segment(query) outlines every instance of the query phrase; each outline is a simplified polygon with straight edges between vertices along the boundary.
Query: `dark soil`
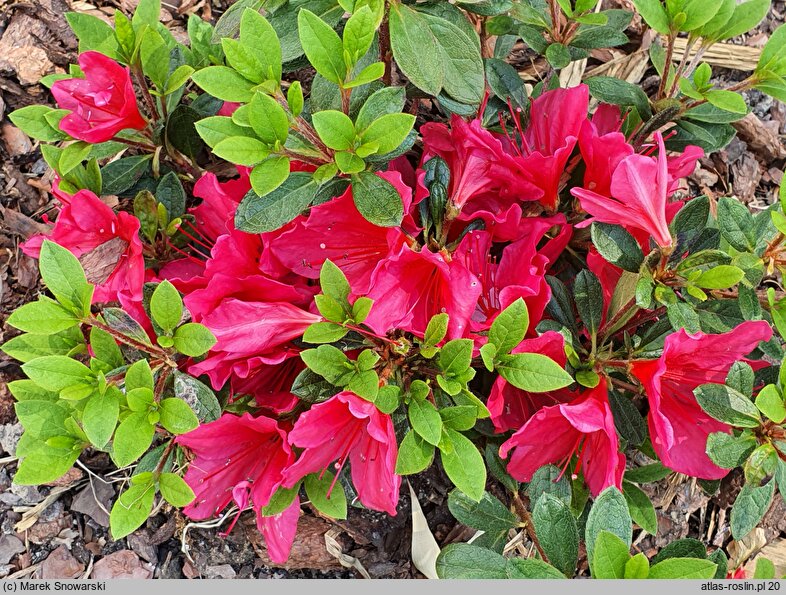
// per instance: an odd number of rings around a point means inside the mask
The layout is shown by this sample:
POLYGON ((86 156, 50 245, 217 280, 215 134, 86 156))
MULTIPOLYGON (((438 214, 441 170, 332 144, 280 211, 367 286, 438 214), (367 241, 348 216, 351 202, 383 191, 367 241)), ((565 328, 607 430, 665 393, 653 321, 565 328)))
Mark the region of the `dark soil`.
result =
MULTIPOLYGON (((189 528, 183 515, 164 506, 140 530, 123 540, 111 541, 106 513, 123 483, 104 455, 82 458, 83 468, 75 468, 55 486, 32 488, 11 485, 16 463, 12 456, 20 431, 6 383, 20 377, 19 364, 0 354, 0 577, 123 576, 173 578, 349 578, 363 575, 391 578, 422 577, 411 562, 411 517, 407 484, 402 485, 402 499, 396 518, 351 507, 348 520, 334 523, 305 508, 288 568, 272 568, 252 518, 244 516, 227 537, 218 535, 231 521, 218 528, 189 528), (343 551, 345 565, 357 560, 354 568, 345 568, 326 547, 326 534, 343 551)), ((18 250, 19 243, 39 229, 37 222, 54 207, 48 193, 51 175, 36 145, 7 120, 7 113, 31 103, 52 103, 48 92, 36 82, 42 75, 61 70, 76 58, 76 41, 65 23, 64 15, 69 9, 109 17, 117 8, 130 15, 136 0, 22 0, 0 0, 0 343, 12 337, 15 331, 3 324, 10 312, 39 294, 38 264, 18 250)), ((704 158, 688 182, 693 192, 716 196, 734 193, 752 209, 760 209, 775 200, 786 157, 782 134, 786 133, 786 105, 753 91, 745 96, 754 111, 738 128, 740 136, 721 152, 704 158)), ((741 483, 739 475, 728 476, 715 496, 708 496, 696 482, 677 475, 648 488, 659 514, 659 535, 634 535, 634 546, 650 555, 676 538, 695 537, 714 547, 724 546, 741 563, 767 543, 778 545, 786 530, 786 504, 778 497, 758 532, 740 544, 730 544, 728 512, 741 483)), ((447 509, 448 480, 436 469, 411 480, 432 532, 440 545, 468 540, 475 531, 456 523, 447 509)), ((161 16, 177 36, 184 36, 185 21, 192 12, 215 21, 231 0, 167 0, 161 16)), ((778 0, 758 31, 734 42, 760 48, 786 13, 786 3, 778 0)), ((596 52, 588 63, 587 71, 607 60, 630 54, 651 41, 634 20, 630 45, 620 50, 596 52)), ((535 79, 544 65, 521 48, 513 54, 516 65, 535 79)), ((714 69, 720 81, 741 81, 745 71, 714 69)), ((654 80, 649 70, 633 82, 649 88, 654 80)), ((629 0, 605 0, 605 5, 629 7, 629 0)), ((518 547, 527 550, 526 539, 518 547)))

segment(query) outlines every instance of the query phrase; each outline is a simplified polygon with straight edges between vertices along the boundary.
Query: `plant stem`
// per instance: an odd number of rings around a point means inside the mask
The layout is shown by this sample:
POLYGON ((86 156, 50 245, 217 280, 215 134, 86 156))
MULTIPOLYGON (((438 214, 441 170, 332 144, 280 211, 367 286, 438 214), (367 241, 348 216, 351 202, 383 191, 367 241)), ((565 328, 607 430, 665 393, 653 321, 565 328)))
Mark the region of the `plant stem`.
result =
POLYGON ((677 35, 671 31, 668 36, 668 43, 666 51, 666 56, 664 66, 663 73, 656 96, 657 100, 663 98, 665 90, 669 77, 671 71, 675 40, 677 35))
POLYGON ((119 137, 115 137, 110 140, 121 143, 129 146, 135 148, 149 152, 155 152, 157 148, 155 145, 150 144, 131 140, 119 137))
POLYGON ((135 65, 132 71, 136 80, 142 91, 143 98, 150 113, 151 119, 155 122, 159 120, 159 114, 152 96, 150 93, 145 77, 141 69, 138 65, 135 65))
POLYGON ((688 57, 695 43, 697 38, 692 35, 689 38, 680 61, 675 75, 674 80, 669 88, 668 95, 670 98, 674 94, 677 88, 679 80, 683 76, 688 57))
POLYGON ((154 478, 157 478, 162 472, 168 458, 175 446, 175 442, 173 438, 168 444, 163 453, 156 467, 153 472, 154 478))
POLYGON ((525 529, 529 538, 532 542, 543 560, 548 563, 549 561, 548 557, 543 550, 538 539, 534 529, 534 525, 531 514, 527 509, 518 492, 513 492, 513 503, 518 515, 525 524, 525 529))
POLYGON ((391 86, 392 78, 392 52, 391 48, 389 23, 387 14, 386 14, 379 29, 379 36, 380 58, 385 66, 385 71, 383 77, 383 82, 385 86, 391 86))
POLYGON ((108 333, 115 339, 140 351, 142 351, 160 358, 166 361, 170 361, 168 353, 161 348, 146 344, 129 337, 92 317, 82 321, 87 325, 95 327, 108 333))

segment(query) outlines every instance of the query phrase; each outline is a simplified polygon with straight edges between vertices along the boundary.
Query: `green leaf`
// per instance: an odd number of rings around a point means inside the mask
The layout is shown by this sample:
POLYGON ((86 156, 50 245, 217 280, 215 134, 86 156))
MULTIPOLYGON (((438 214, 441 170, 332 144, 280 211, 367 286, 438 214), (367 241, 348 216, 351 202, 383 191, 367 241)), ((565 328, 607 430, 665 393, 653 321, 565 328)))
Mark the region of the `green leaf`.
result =
POLYGON ((547 356, 537 353, 521 353, 501 357, 495 367, 499 374, 512 385, 525 391, 538 393, 551 391, 568 386, 573 382, 573 378, 561 367, 547 356))
POLYGON ((506 570, 506 560, 499 554, 491 550, 463 543, 455 543, 443 548, 436 560, 436 571, 439 579, 504 579, 508 577, 506 570))
POLYGON ((320 479, 319 474, 314 474, 308 475, 305 479, 305 485, 306 495, 314 506, 322 513, 330 517, 337 519, 347 519, 347 502, 343 487, 341 483, 334 480, 334 476, 330 471, 325 471, 320 479))
POLYGON ((161 0, 140 0, 135 9, 132 19, 132 23, 135 31, 139 31, 144 24, 153 29, 159 24, 161 8, 161 0))
POLYGON ((165 95, 169 95, 182 88, 187 83, 191 76, 196 71, 193 67, 184 64, 176 68, 168 77, 163 91, 165 95))
POLYGON ((117 389, 113 390, 107 390, 105 394, 96 393, 87 400, 82 416, 83 429, 93 445, 99 449, 103 449, 109 441, 117 424, 119 413, 119 404, 117 396, 117 389))
POLYGON ((21 441, 17 449, 17 456, 22 457, 12 481, 18 485, 38 485, 53 482, 69 471, 81 452, 81 448, 58 448, 40 444, 34 452, 27 453, 23 456, 20 452, 21 441))
POLYGON ((156 189, 155 197, 166 209, 170 220, 181 216, 185 213, 186 201, 186 196, 183 186, 175 172, 170 172, 162 177, 156 189))
POLYGON ((273 495, 267 505, 261 508, 260 514, 264 516, 273 516, 279 514, 290 507, 293 503, 300 490, 300 482, 297 485, 289 489, 279 487, 273 495))
POLYGON ((217 340, 210 330, 201 324, 193 323, 186 323, 176 329, 173 338, 175 350, 183 354, 192 357, 198 357, 205 354, 216 344, 217 340))
POLYGON ((518 518, 495 497, 485 491, 479 503, 467 496, 457 488, 449 493, 448 506, 451 513, 457 520, 467 526, 488 532, 505 531, 518 526, 518 518))
POLYGON ((148 420, 148 413, 144 411, 132 413, 122 421, 116 429, 112 445, 112 458, 118 467, 125 467, 140 457, 149 447, 154 435, 154 427, 148 420))
POLYGON ((613 415, 616 428, 620 435, 633 445, 638 446, 642 444, 648 437, 648 433, 646 423, 643 417, 629 397, 628 397, 613 390, 608 393, 611 410, 613 415))
POLYGON ((13 311, 7 320, 8 324, 24 332, 43 335, 51 335, 75 327, 79 321, 75 316, 64 307, 43 295, 38 301, 27 303, 13 311))
POLYGON ((273 145, 278 142, 283 144, 287 140, 289 129, 289 119, 283 107, 273 98, 257 91, 248 106, 248 120, 257 137, 267 145, 273 145))
POLYGON ((303 336, 303 341, 314 344, 333 343, 343 338, 350 331, 342 325, 327 321, 325 322, 318 322, 313 324, 307 328, 303 336))
POLYGON ((308 367, 331 383, 337 386, 345 386, 355 374, 355 369, 341 350, 331 345, 320 345, 318 348, 306 350, 301 352, 301 357, 308 367))
POLYGON ((246 195, 237 210, 235 217, 235 224, 238 229, 250 233, 263 233, 276 230, 292 220, 310 205, 316 194, 317 186, 312 180, 310 174, 302 172, 297 172, 290 175, 284 183, 275 190, 264 197, 259 197, 253 191, 246 195))
POLYGON ((298 13, 298 32, 302 47, 309 61, 319 74, 331 82, 339 84, 346 78, 347 68, 344 62, 344 48, 341 40, 332 27, 312 12, 302 7, 298 13))
POLYGON ((692 558, 669 558, 652 566, 647 579, 710 579, 714 577, 717 565, 714 561, 692 558))
POLYGON ((189 504, 194 500, 195 496, 194 492, 182 478, 174 473, 162 473, 159 477, 159 487, 162 495, 165 500, 174 506, 181 508, 189 504))
POLYGON ((254 83, 246 79, 234 70, 224 66, 210 66, 195 72, 192 76, 193 82, 209 95, 225 101, 248 103, 254 97, 254 83))
POLYGON ((638 243, 629 232, 622 227, 595 221, 591 227, 591 234, 593 243, 602 257, 610 263, 627 271, 638 273, 644 258, 642 251, 638 243))
POLYGON ((483 93, 485 89, 485 76, 484 67, 477 36, 471 36, 461 28, 446 19, 431 15, 421 13, 425 19, 437 44, 438 49, 441 54, 444 77, 442 89, 458 102, 476 106, 483 98, 483 93))
POLYGON ((590 334, 594 335, 600 327, 603 314, 604 303, 603 292, 600 282, 594 274, 589 270, 585 269, 578 274, 575 281, 574 290, 574 298, 579 315, 587 328, 590 334))
POLYGON ((506 102, 510 99, 514 106, 525 109, 527 105, 527 93, 523 82, 516 69, 502 59, 494 58, 486 58, 485 61, 487 82, 492 93, 500 99, 506 102))
POLYGON ((125 379, 125 389, 128 391, 138 388, 144 388, 153 390, 153 375, 147 360, 141 359, 130 366, 126 372, 125 379))
POLYGON ((669 18, 660 0, 633 0, 633 4, 644 20, 652 29, 662 34, 668 34, 670 30, 670 25, 669 18))
POLYGON ((704 94, 704 96, 710 104, 729 112, 741 114, 746 114, 748 110, 747 104, 742 96, 736 92, 723 90, 711 90, 704 94))
POLYGON ((363 171, 365 167, 365 162, 357 154, 344 151, 335 153, 334 157, 337 168, 344 174, 356 174, 363 171))
POLYGON ((644 579, 648 577, 650 568, 648 560, 644 554, 640 552, 628 560, 625 565, 624 574, 624 579, 644 579))
POLYGON ((110 528, 113 540, 118 540, 128 535, 140 527, 151 513, 155 494, 155 489, 152 483, 141 483, 130 486, 118 499, 113 506, 110 515, 110 528))
POLYGON ((572 60, 569 48, 560 43, 550 43, 546 49, 545 56, 551 66, 556 69, 561 69, 566 67, 572 60))
POLYGON ((509 558, 507 562, 506 570, 508 578, 513 579, 560 579, 564 580, 565 576, 556 568, 538 559, 534 558, 525 559, 519 558, 509 558))
POLYGON ((563 472, 553 465, 545 465, 537 470, 533 475, 528 487, 528 491, 531 502, 538 502, 543 494, 549 494, 556 497, 562 501, 567 505, 571 505, 572 495, 572 490, 570 482, 563 472))
POLYGON ((397 458, 395 473, 399 475, 409 475, 421 472, 430 466, 433 460, 435 451, 434 446, 425 441, 414 431, 410 430, 405 436, 400 445, 397 458))
POLYGON ((169 281, 165 280, 158 284, 151 297, 150 302, 150 309, 153 320, 167 333, 171 333, 179 324, 183 315, 183 301, 177 290, 169 281))
POLYGON ((27 334, 18 335, 2 344, 2 350, 11 357, 25 363, 41 356, 54 355, 66 355, 85 343, 78 328, 75 328, 49 335, 27 334))
POLYGON ((627 481, 623 483, 623 494, 627 503, 632 520, 643 529, 652 535, 657 535, 658 525, 656 511, 648 495, 642 490, 635 485, 627 481))
POLYGON ((412 114, 395 113, 383 115, 372 122, 361 135, 361 141, 365 144, 376 144, 378 154, 385 154, 393 151, 399 147, 412 129, 416 118, 412 114))
POLYGON ((213 421, 219 418, 221 414, 221 407, 214 393, 207 385, 187 374, 175 370, 174 375, 174 391, 175 397, 184 401, 194 412, 201 422, 208 422, 213 421))
POLYGON ((355 128, 358 133, 362 135, 369 126, 383 116, 400 112, 403 108, 405 103, 405 93, 403 87, 384 87, 371 94, 360 109, 355 121, 355 128))
POLYGON ((718 466, 728 469, 732 469, 743 464, 756 447, 757 443, 756 439, 751 435, 742 435, 738 437, 722 432, 710 433, 707 440, 706 452, 710 459, 718 466))
POLYGON ((256 139, 245 136, 238 136, 224 139, 220 141, 214 146, 212 151, 215 155, 232 163, 238 165, 253 166, 267 158, 270 152, 269 148, 263 143, 256 139))
POLYGON ((113 161, 101 168, 102 180, 102 194, 121 194, 133 186, 143 175, 150 167, 151 155, 139 155, 138 156, 126 157, 113 161))
POLYGON ((279 38, 271 24, 256 10, 246 8, 241 15, 239 40, 242 45, 252 50, 257 59, 260 63, 263 80, 273 80, 279 83, 282 73, 282 52, 279 38))
POLYGON ((489 343, 495 346, 498 354, 506 354, 519 345, 524 338, 529 325, 529 319, 528 310, 526 304, 522 298, 518 298, 501 312, 497 316, 490 327, 489 334, 489 343))
POLYGON ((66 146, 61 153, 59 158, 57 171, 60 175, 64 176, 70 172, 84 161, 90 153, 92 149, 92 145, 85 142, 79 141, 66 146))
POLYGON ((391 47, 396 63, 412 84, 429 94, 435 96, 442 90, 444 78, 444 62, 438 42, 434 36, 426 16, 405 5, 396 3, 390 6, 389 23, 391 47))
POLYGON ((162 36, 157 32, 155 28, 146 28, 141 36, 140 57, 144 74, 153 81, 157 89, 163 90, 168 76, 169 68, 169 50, 162 36))
POLYGON ((502 579, 507 578, 505 558, 496 552, 464 543, 453 543, 441 549, 442 550, 436 560, 437 576, 442 579, 502 579))
POLYGON ((412 399, 409 404, 408 411, 409 419, 413 429, 416 432, 427 442, 435 446, 439 444, 442 432, 443 425, 442 418, 434 406, 430 401, 424 400, 412 399))
POLYGON ((160 411, 160 422, 163 427, 172 433, 177 435, 186 433, 198 427, 199 421, 194 412, 185 401, 178 398, 166 398, 161 401, 159 405, 160 411))
POLYGON ((297 117, 302 113, 304 105, 304 99, 302 87, 299 81, 293 81, 290 85, 287 91, 287 103, 293 116, 297 117))
POLYGON ((486 481, 486 471, 482 456, 473 443, 463 435, 453 429, 445 428, 444 432, 452 447, 450 452, 441 451, 441 460, 446 473, 455 486, 470 498, 476 501, 480 501, 484 493, 486 481))
POLYGON ((353 147, 355 136, 355 129, 351 119, 345 113, 335 110, 323 110, 312 115, 313 124, 321 140, 330 148, 337 150, 347 150, 353 147))
POLYGON ((642 484, 660 481, 672 473, 672 471, 664 466, 660 463, 653 463, 651 464, 627 469, 625 473, 625 479, 631 482, 642 484))
POLYGON ((624 542, 616 535, 607 531, 601 531, 597 537, 595 543, 592 571, 593 577, 597 579, 624 579, 626 566, 631 557, 629 552, 630 546, 624 542))
POLYGON ((23 364, 22 369, 27 377, 46 390, 58 392, 73 385, 88 384, 93 380, 94 376, 90 369, 78 361, 65 356, 44 356, 23 364))
POLYGON ((256 194, 261 197, 266 195, 278 188, 290 176, 290 158, 278 155, 269 157, 254 167, 250 175, 250 181, 253 189, 256 194))
POLYGON ((354 76, 350 82, 344 83, 344 88, 350 89, 367 84, 380 78, 384 75, 385 69, 384 63, 380 62, 374 62, 361 70, 358 74, 354 76))
POLYGON ((755 402, 756 407, 769 419, 777 424, 781 424, 786 418, 786 406, 784 406, 784 400, 778 389, 775 385, 770 384, 764 387, 757 396, 755 402))
POLYGON ((370 172, 360 172, 352 175, 352 188, 355 205, 362 216, 373 224, 384 227, 390 227, 399 225, 403 217, 403 204, 400 196, 395 187, 382 177, 370 172))
POLYGON ((718 224, 722 237, 734 248, 742 252, 753 251, 756 242, 753 217, 748 209, 736 199, 731 197, 723 197, 718 200, 717 209, 718 224))
POLYGON ((79 41, 79 52, 81 53, 92 50, 98 51, 112 58, 117 58, 118 45, 115 37, 115 32, 110 25, 103 20, 93 15, 87 13, 69 12, 64 15, 69 25, 74 32, 79 41))
POLYGON ((579 550, 579 535, 577 525, 568 505, 564 501, 549 493, 544 493, 535 502, 532 515, 536 534, 541 545, 549 561, 567 577, 572 577, 575 573, 579 550))
POLYGON ((722 422, 741 427, 757 427, 760 422, 760 414, 753 402, 742 394, 728 386, 717 384, 705 384, 695 388, 694 393, 698 402, 704 411, 713 418, 722 422))
MULTIPOLYGON (((593 97, 604 102, 625 107, 635 107, 641 119, 648 119, 653 115, 648 98, 640 86, 614 77, 599 76, 590 78, 585 81, 593 97)), ((658 4, 660 0, 651 0, 658 4)))
POLYGON ((756 560, 756 565, 753 578, 756 579, 775 579, 776 570, 773 562, 770 560, 759 555, 756 560))
POLYGON ((745 274, 743 270, 735 266, 727 265, 718 265, 702 273, 698 278, 693 281, 693 284, 700 288, 709 289, 724 289, 734 286, 744 278, 745 274))
POLYGON ((631 518, 625 498, 619 490, 613 486, 606 489, 596 498, 587 518, 585 530, 585 540, 588 559, 591 568, 593 566, 595 542, 602 531, 608 531, 622 539, 625 544, 629 546, 632 542, 632 531, 631 518))
POLYGON ((213 147, 223 140, 240 136, 250 136, 251 132, 248 128, 242 127, 234 123, 230 117, 222 116, 214 116, 202 119, 195 123, 195 127, 199 135, 209 146, 213 147))
POLYGON ((39 264, 40 272, 45 283, 54 296, 64 305, 72 308, 79 314, 83 315, 89 312, 90 302, 84 303, 88 284, 85 274, 79 261, 70 251, 46 239, 42 244, 39 264))
POLYGON ((343 48, 349 58, 346 65, 350 70, 364 54, 368 51, 374 38, 376 30, 376 19, 371 9, 367 6, 364 6, 354 12, 346 22, 343 33, 343 48))
POLYGON ((765 515, 771 503, 774 493, 776 482, 771 480, 766 485, 759 487, 749 484, 744 485, 733 505, 730 517, 731 532, 734 539, 740 540, 753 530, 765 515))

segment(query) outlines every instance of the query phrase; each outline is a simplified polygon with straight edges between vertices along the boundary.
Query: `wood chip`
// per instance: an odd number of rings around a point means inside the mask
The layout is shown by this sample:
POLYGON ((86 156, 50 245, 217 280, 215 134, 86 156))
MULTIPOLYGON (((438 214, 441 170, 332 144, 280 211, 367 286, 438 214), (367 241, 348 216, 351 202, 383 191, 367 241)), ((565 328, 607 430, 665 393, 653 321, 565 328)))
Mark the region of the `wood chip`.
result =
POLYGON ((778 122, 765 123, 752 111, 740 120, 732 124, 737 131, 740 139, 746 142, 751 150, 762 160, 768 163, 774 160, 786 157, 786 151, 778 135, 778 122))
POLYGON ((152 567, 148 564, 143 564, 135 553, 130 550, 120 550, 104 557, 95 564, 90 578, 99 580, 110 579, 148 579, 152 578, 152 567))
MULTIPOLYGON (((712 66, 742 71, 750 71, 754 70, 761 54, 761 49, 752 47, 748 45, 738 45, 729 43, 719 42, 709 47, 704 53, 703 60, 712 66)), ((687 43, 687 38, 676 38, 675 43, 674 61, 679 61, 682 57, 685 51, 687 43)))
POLYGON ((51 552, 41 565, 37 576, 42 579, 74 579, 79 577, 85 569, 84 565, 75 559, 65 546, 63 545, 51 552))

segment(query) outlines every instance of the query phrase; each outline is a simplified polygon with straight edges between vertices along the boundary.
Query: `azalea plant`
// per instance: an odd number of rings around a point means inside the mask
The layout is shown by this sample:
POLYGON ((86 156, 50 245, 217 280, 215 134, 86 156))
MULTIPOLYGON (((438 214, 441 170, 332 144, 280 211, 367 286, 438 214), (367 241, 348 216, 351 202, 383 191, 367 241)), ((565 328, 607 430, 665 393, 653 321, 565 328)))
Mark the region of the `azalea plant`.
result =
MULTIPOLYGON (((649 56, 661 79, 654 97, 624 80, 598 76, 566 89, 559 72, 598 48, 624 45, 632 12, 597 7, 597 0, 459 0, 455 3, 370 0, 239 0, 214 25, 191 15, 185 45, 159 23, 159 0, 141 0, 131 20, 118 11, 112 26, 88 14, 66 15, 79 41, 78 65, 44 78, 58 106, 33 105, 11 113, 11 121, 36 140, 55 174, 48 232, 25 239, 23 251, 38 259, 46 293, 12 313, 7 323, 23 332, 2 345, 27 377, 9 384, 23 428, 16 484, 47 484, 64 474, 86 450, 107 452, 129 481, 111 511, 111 535, 118 540, 142 525, 161 498, 195 521, 252 510, 273 563, 286 563, 304 503, 340 520, 355 506, 397 515, 403 476, 443 472, 454 486, 448 505, 457 520, 482 532, 472 543, 446 546, 436 562, 440 577, 484 577, 713 578, 732 572, 724 552, 687 539, 667 546, 652 559, 630 553, 634 526, 656 535, 657 514, 643 486, 677 473, 697 479, 712 494, 731 472, 746 480, 730 513, 731 536, 740 540, 758 525, 779 490, 786 497, 786 443, 782 336, 786 333, 786 300, 761 280, 775 280, 786 262, 786 218, 782 202, 754 215, 733 197, 693 196, 684 181, 702 156, 726 146, 748 108, 740 92, 754 88, 786 101, 786 27, 774 31, 752 76, 728 88, 717 87, 702 56, 709 45, 753 29, 766 14, 770 0, 712 2, 635 0, 644 22, 662 35, 649 56), (519 42, 547 58, 548 73, 532 88, 505 59, 519 42), (535 546, 530 558, 510 557, 505 547, 514 530, 535 546), (687 34, 688 49, 675 63, 674 40, 687 34)), ((756 576, 773 577, 772 564, 763 563, 756 576)))

